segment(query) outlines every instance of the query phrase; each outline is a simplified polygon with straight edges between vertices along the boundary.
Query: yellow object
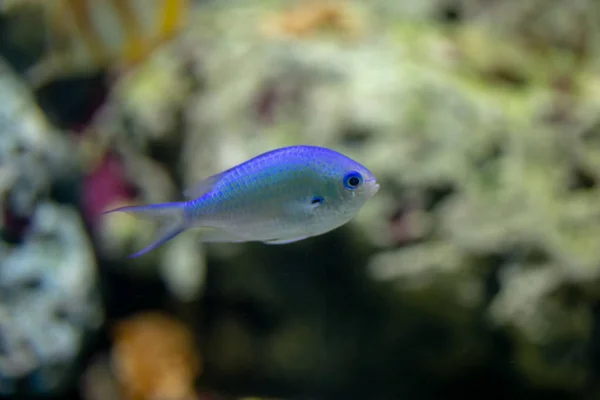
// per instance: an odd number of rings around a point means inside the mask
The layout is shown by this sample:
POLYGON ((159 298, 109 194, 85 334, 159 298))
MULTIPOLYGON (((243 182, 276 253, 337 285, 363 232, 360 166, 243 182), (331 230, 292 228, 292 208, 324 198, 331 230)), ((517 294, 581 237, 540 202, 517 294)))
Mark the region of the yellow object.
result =
POLYGON ((135 64, 142 60, 161 43, 175 35, 186 23, 190 4, 189 0, 22 0, 13 0, 9 9, 13 9, 21 4, 35 5, 43 8, 47 40, 46 54, 28 73, 32 85, 38 87, 57 78, 73 75, 82 75, 108 67, 124 68, 135 64))

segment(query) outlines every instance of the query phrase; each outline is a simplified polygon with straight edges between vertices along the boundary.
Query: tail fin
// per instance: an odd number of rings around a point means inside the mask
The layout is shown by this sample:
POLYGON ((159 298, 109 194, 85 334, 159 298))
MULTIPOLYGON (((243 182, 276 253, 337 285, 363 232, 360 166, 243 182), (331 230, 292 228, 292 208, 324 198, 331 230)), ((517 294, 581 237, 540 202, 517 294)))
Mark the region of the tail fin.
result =
POLYGON ((106 214, 116 212, 123 212, 142 215, 154 219, 159 219, 161 224, 157 234, 157 239, 145 248, 129 256, 129 258, 135 258, 155 249, 166 242, 172 239, 187 229, 183 214, 185 202, 173 202, 171 203, 154 204, 141 206, 127 206, 118 208, 104 212, 106 214))

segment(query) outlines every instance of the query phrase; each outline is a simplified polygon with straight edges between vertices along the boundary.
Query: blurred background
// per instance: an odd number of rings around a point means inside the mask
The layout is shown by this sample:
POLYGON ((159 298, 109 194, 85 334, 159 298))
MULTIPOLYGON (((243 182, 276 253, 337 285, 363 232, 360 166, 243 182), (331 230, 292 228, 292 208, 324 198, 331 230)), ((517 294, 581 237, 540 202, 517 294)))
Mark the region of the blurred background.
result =
POLYGON ((600 3, 596 0, 219 0, 0 0, 0 396, 13 399, 154 400, 288 399, 600 399, 600 3), (382 186, 352 222, 331 233, 284 246, 256 244, 201 244, 191 231, 137 260, 126 257, 151 242, 156 226, 125 214, 101 217, 102 211, 119 205, 176 201, 192 183, 269 150, 292 144, 322 145, 340 151, 370 168, 382 186))

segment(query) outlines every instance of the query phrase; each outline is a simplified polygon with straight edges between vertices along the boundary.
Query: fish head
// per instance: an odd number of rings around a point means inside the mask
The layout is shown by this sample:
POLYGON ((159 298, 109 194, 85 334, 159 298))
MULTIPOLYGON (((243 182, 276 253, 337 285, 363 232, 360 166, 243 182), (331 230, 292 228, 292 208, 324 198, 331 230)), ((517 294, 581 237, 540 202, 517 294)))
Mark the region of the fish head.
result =
POLYGON ((329 160, 329 166, 327 176, 328 195, 323 203, 323 212, 332 212, 345 220, 347 220, 355 216, 363 205, 372 197, 377 193, 380 187, 373 173, 365 166, 345 156, 340 155, 329 160))
POLYGON ((355 162, 347 166, 339 173, 337 185, 340 196, 347 202, 361 207, 366 201, 377 193, 380 187, 374 175, 365 167, 358 163, 355 162))

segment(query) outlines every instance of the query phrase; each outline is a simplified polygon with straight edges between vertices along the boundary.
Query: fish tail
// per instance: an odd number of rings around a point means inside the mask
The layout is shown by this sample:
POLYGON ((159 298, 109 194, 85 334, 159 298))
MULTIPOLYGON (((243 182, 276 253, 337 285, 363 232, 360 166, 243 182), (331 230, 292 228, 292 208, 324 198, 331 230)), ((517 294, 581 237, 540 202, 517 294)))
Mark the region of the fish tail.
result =
POLYGON ((126 206, 103 212, 106 214, 116 212, 124 212, 147 217, 154 220, 159 220, 160 226, 157 233, 155 241, 143 249, 129 256, 129 258, 135 258, 155 249, 161 245, 172 239, 187 229, 187 225, 184 216, 184 210, 185 202, 173 202, 138 206, 126 206))

